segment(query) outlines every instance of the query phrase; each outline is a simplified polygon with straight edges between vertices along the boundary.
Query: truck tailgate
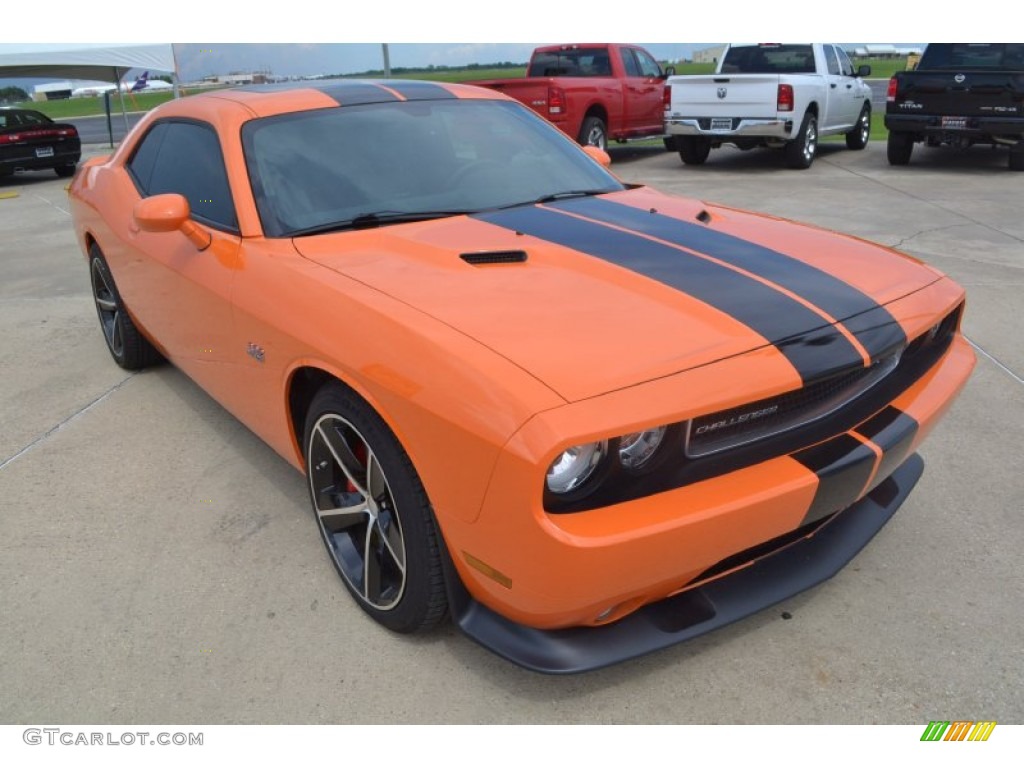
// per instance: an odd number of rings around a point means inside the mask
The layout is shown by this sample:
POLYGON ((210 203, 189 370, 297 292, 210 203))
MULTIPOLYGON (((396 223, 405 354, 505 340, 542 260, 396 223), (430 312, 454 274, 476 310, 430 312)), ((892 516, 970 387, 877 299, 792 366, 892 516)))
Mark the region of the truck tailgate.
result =
POLYGON ((898 87, 893 112, 906 113, 912 109, 919 112, 923 110, 930 114, 972 117, 989 117, 994 116, 1023 117, 1020 96, 1024 91, 1024 74, 962 71, 917 71, 898 74, 898 87))
POLYGON ((770 118, 776 116, 777 94, 780 77, 776 75, 737 75, 721 74, 674 77, 669 80, 671 88, 671 112, 680 116, 695 117, 715 117, 770 118))

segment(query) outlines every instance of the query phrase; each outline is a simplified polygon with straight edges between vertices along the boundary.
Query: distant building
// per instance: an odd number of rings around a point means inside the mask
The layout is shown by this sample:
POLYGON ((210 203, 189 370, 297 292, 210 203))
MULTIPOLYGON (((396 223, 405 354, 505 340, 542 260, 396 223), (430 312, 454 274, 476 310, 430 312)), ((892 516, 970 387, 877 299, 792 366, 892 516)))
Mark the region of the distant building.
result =
POLYGON ((693 63, 707 63, 716 64, 721 57, 725 50, 726 45, 720 45, 695 51, 693 55, 693 63))
POLYGON ((273 76, 268 72, 251 72, 247 73, 239 72, 231 72, 231 73, 220 75, 210 75, 203 78, 204 83, 220 85, 246 85, 263 84, 274 81, 273 76))
POLYGON ((32 97, 34 101, 45 101, 65 99, 70 99, 73 91, 73 84, 69 81, 62 81, 60 82, 47 83, 34 86, 32 97))

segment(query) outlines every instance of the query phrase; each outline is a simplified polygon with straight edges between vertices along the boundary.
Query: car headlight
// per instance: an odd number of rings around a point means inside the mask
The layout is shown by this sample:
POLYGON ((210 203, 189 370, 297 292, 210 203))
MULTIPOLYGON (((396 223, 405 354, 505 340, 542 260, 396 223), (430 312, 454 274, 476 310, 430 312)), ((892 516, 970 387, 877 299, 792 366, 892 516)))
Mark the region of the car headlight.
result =
POLYGON ((562 452, 552 463, 547 472, 547 488, 555 494, 565 494, 580 488, 594 473, 601 464, 608 452, 608 440, 574 446, 562 452))
POLYGON ((667 429, 666 425, 640 432, 630 433, 619 438, 619 460, 623 467, 629 470, 638 470, 647 465, 663 441, 667 429))

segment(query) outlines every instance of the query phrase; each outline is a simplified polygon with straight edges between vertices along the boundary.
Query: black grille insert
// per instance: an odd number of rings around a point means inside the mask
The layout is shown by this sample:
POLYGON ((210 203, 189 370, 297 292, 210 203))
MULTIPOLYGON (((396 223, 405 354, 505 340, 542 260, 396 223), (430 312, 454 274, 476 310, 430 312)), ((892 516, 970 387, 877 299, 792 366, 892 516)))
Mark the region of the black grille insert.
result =
POLYGON ((522 263, 527 261, 527 254, 523 251, 514 250, 516 251, 498 251, 474 253, 464 253, 460 255, 460 258, 467 263, 474 266, 480 266, 500 264, 505 264, 522 263))
POLYGON ((798 390, 696 418, 690 423, 686 439, 686 455, 693 459, 729 449, 798 427, 829 415, 864 393, 897 367, 902 351, 896 351, 880 358, 872 366, 843 372, 812 383, 798 390))

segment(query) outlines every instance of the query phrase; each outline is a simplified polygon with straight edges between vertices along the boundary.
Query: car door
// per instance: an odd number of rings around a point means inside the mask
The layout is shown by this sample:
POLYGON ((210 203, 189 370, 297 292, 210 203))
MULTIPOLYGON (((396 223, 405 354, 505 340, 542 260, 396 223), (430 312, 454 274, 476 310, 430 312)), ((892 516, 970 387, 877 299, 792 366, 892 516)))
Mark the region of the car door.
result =
POLYGON ((826 128, 840 128, 853 125, 857 120, 859 111, 857 80, 854 76, 852 63, 845 72, 835 45, 824 45, 825 60, 828 64, 828 74, 826 78, 828 85, 828 94, 826 104, 826 117, 823 123, 826 128))
POLYGON ((658 131, 663 124, 664 116, 664 79, 660 66, 647 52, 641 49, 624 47, 620 49, 626 75, 625 82, 625 101, 626 125, 629 130, 637 132, 646 132, 658 131))
POLYGON ((191 120, 171 119, 154 124, 140 142, 125 168, 142 198, 167 193, 182 194, 189 203, 192 221, 211 236, 210 246, 201 250, 181 232, 145 232, 133 220, 128 224, 124 242, 125 258, 122 294, 142 324, 170 354, 176 364, 216 396, 224 373, 222 365, 232 357, 229 344, 232 334, 231 288, 239 263, 240 239, 234 205, 218 137, 211 125, 191 120))
POLYGON ((838 58, 843 82, 840 88, 845 103, 844 114, 844 124, 851 126, 855 124, 859 117, 865 101, 870 101, 870 88, 857 75, 853 64, 846 52, 840 47, 836 45, 835 50, 838 58))

